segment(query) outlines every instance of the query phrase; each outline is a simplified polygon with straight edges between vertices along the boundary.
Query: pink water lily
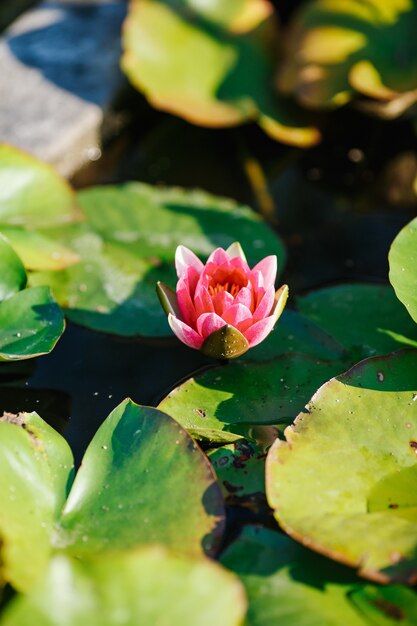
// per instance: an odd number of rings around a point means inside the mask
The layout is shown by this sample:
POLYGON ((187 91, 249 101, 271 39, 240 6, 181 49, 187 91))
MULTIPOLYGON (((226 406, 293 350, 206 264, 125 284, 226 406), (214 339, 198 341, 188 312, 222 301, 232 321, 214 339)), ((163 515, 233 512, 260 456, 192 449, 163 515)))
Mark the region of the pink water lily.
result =
POLYGON ((168 320, 172 330, 179 339, 191 348, 198 349, 217 358, 231 358, 239 356, 262 341, 272 330, 283 310, 288 296, 288 288, 285 284, 276 293, 274 285, 277 269, 277 259, 275 255, 266 257, 250 269, 240 244, 234 243, 226 250, 218 248, 212 253, 204 265, 193 252, 184 246, 179 246, 176 251, 175 261, 178 278, 176 293, 164 284, 158 283, 157 291, 162 304, 168 315, 168 320))

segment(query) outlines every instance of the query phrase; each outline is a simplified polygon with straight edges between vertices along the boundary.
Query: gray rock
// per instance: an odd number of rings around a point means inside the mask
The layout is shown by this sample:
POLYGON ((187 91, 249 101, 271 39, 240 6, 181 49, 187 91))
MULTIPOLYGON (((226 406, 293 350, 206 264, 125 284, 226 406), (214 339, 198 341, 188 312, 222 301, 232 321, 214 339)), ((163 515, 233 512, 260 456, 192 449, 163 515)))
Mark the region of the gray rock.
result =
POLYGON ((25 13, 13 23, 0 41, 0 140, 13 144, 52 164, 65 176, 71 176, 85 163, 98 157, 100 153, 100 129, 106 111, 123 80, 119 67, 121 26, 126 12, 126 1, 88 0, 58 0, 53 2, 43 2, 36 8, 25 13))

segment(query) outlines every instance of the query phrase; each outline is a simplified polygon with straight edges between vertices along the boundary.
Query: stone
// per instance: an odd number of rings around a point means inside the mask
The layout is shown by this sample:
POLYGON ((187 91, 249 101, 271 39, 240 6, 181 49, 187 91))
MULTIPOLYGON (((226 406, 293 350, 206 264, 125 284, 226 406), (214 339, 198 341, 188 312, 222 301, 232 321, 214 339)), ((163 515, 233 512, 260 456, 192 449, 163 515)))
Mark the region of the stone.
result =
POLYGON ((84 164, 100 157, 100 131, 106 112, 124 80, 119 67, 121 50, 120 33, 126 10, 126 1, 92 0, 57 0, 53 2, 42 2, 35 8, 24 13, 9 27, 0 40, 0 140, 14 145, 50 163, 64 176, 71 177, 84 164))

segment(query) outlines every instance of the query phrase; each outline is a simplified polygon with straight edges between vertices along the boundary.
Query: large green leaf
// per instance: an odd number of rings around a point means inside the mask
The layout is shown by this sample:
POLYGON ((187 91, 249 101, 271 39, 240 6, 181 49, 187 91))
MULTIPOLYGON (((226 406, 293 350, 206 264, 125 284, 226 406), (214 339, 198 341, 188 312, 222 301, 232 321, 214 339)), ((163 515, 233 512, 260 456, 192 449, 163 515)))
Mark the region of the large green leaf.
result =
POLYGON ((76 207, 74 194, 67 182, 56 174, 52 168, 33 157, 11 146, 4 144, 0 144, 0 225, 23 225, 27 227, 46 227, 71 221, 79 217, 76 207))
POLYGON ((158 546, 122 554, 105 556, 90 562, 78 562, 61 555, 52 561, 46 578, 40 586, 27 596, 17 597, 8 608, 2 622, 3 626, 78 626, 87 624, 91 626, 210 626, 221 619, 222 626, 240 626, 245 614, 246 600, 243 588, 234 575, 208 559, 191 560, 168 552, 158 546))
POLYGON ((363 614, 369 624, 373 626, 404 626, 414 626, 417 622, 417 596, 415 592, 403 586, 396 585, 382 586, 378 586, 365 585, 353 591, 351 595, 351 600, 363 614))
POLYGON ((298 146, 311 146, 321 139, 318 130, 310 125, 295 105, 274 93, 273 86, 276 45, 279 35, 272 4, 264 0, 244 0, 231 2, 183 0, 140 0, 131 3, 129 16, 125 24, 123 40, 125 52, 122 61, 122 66, 132 83, 143 92, 154 106, 181 116, 194 123, 210 127, 228 127, 247 121, 257 120, 264 130, 275 139, 298 146))
POLYGON ((243 355, 244 360, 257 361, 269 360, 289 352, 303 352, 321 359, 330 360, 344 358, 344 347, 333 337, 306 317, 295 311, 286 308, 282 314, 277 325, 267 338, 257 346, 243 355))
POLYGON ((65 500, 73 464, 71 452, 66 443, 58 434, 34 413, 22 413, 17 415, 6 413, 0 419, 0 499, 2 504, 0 508, 0 528, 1 546, 0 579, 10 583, 18 590, 25 590, 41 578, 49 560, 51 551, 50 540, 55 519, 65 500))
POLYGON ((25 269, 20 259, 11 247, 5 238, 0 233, 0 302, 12 295, 18 292, 26 286, 27 278, 25 269))
POLYGON ((79 194, 79 200, 89 223, 48 231, 55 239, 78 254, 81 261, 61 272, 42 272, 31 275, 31 284, 50 284, 59 303, 65 308, 69 319, 94 329, 126 336, 167 336, 171 335, 164 313, 155 294, 155 284, 159 280, 174 287, 177 280, 173 265, 176 246, 180 244, 187 245, 197 254, 204 258, 217 246, 226 248, 238 238, 252 265, 268 254, 277 254, 282 268, 285 254, 280 240, 250 208, 198 191, 187 191, 179 189, 159 189, 136 183, 132 183, 114 187, 95 187, 79 194))
POLYGON ((65 324, 62 312, 52 296, 49 287, 34 287, 19 292, 0 303, 0 361, 10 361, 31 358, 50 352, 54 347, 64 330, 65 324))
POLYGON ((318 387, 332 376, 340 371, 340 364, 322 362, 303 354, 287 354, 268 362, 255 363, 235 362, 211 369, 187 380, 175 389, 159 404, 159 408, 173 417, 198 439, 229 443, 244 437, 256 438, 257 426, 274 426, 278 424, 289 424, 295 417, 318 387))
POLYGON ((4 235, 10 244, 17 253, 27 270, 58 270, 74 264, 79 260, 77 255, 69 249, 46 236, 34 231, 16 227, 0 226, 1 234, 4 235))
POLYGON ((389 255, 390 271, 390 280, 400 301, 404 304, 412 318, 417 322, 417 217, 402 229, 395 239, 391 247, 389 255))
POLYGON ((220 490, 206 457, 179 424, 157 409, 139 406, 127 399, 115 409, 100 428, 88 448, 78 472, 60 521, 61 530, 56 541, 59 546, 78 556, 104 551, 129 548, 146 543, 162 543, 189 554, 214 553, 223 532, 224 506, 220 490))
POLYGON ((297 300, 298 307, 301 313, 330 334, 346 348, 354 358, 354 362, 366 357, 393 351, 407 345, 417 347, 417 329, 398 301, 392 289, 388 286, 365 284, 349 284, 315 291, 297 300))
POLYGON ((316 0, 304 4, 295 18, 288 40, 289 44, 286 57, 280 72, 279 85, 283 93, 296 94, 299 100, 308 106, 329 107, 342 105, 354 95, 355 90, 386 105, 379 111, 389 117, 396 117, 417 100, 417 47, 414 35, 417 25, 417 4, 412 0, 346 0, 342 3, 338 0, 316 0))
POLYGON ((279 522, 290 535, 313 548, 343 562, 359 568, 363 575, 379 581, 415 581, 417 576, 417 467, 416 460, 417 438, 417 351, 410 349, 382 357, 376 357, 363 361, 348 372, 328 382, 314 395, 307 408, 285 432, 286 441, 277 441, 269 452, 267 462, 267 496, 279 522))
POLYGON ((247 626, 369 626, 369 622, 356 611, 350 601, 349 595, 359 583, 350 570, 304 548, 286 536, 263 528, 246 526, 236 541, 223 554, 221 560, 224 565, 239 575, 245 586, 249 601, 247 620, 247 626))

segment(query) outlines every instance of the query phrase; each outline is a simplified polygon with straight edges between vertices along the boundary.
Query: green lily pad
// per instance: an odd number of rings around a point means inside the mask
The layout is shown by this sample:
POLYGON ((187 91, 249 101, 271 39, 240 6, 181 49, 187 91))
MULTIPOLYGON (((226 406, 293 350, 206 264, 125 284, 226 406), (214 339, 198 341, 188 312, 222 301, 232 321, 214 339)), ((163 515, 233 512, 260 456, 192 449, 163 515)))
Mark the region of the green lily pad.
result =
POLYGON ((246 437, 256 438, 256 427, 261 426, 271 426, 290 423, 295 417, 318 387, 340 370, 340 364, 322 362, 304 354, 287 354, 268 362, 257 363, 235 362, 208 370, 189 379, 177 387, 164 398, 158 407, 173 417, 197 439, 226 443, 230 443, 246 437))
POLYGON ((35 231, 24 230, 23 228, 5 227, 1 226, 1 234, 5 236, 7 240, 19 256, 26 269, 31 270, 59 270, 76 263, 79 259, 76 254, 66 247, 59 244, 48 237, 35 231))
POLYGON ((53 349, 65 329, 65 321, 61 310, 53 298, 49 287, 37 287, 23 290, 19 292, 0 303, 0 361, 10 361, 31 358, 48 353, 53 349))
POLYGON ((25 269, 20 259, 4 237, 0 233, 0 302, 25 288, 27 280, 27 277, 25 269))
POLYGON ((350 602, 349 595, 358 585, 358 581, 348 569, 301 546, 285 535, 263 528, 246 526, 238 538, 222 555, 221 562, 240 577, 245 587, 249 602, 247 622, 251 626, 359 626, 369 626, 369 622, 363 618, 350 602))
POLYGON ((238 237, 252 265, 268 254, 277 254, 281 268, 285 254, 281 241, 265 223, 250 208, 198 191, 187 191, 179 189, 159 189, 136 183, 124 185, 92 188, 79 194, 80 204, 89 222, 58 229, 48 229, 47 234, 79 256, 80 262, 60 272, 34 272, 30 278, 31 285, 49 284, 57 300, 66 310, 67 318, 93 329, 120 335, 155 337, 172 335, 164 313, 155 292, 156 282, 161 281, 175 288, 177 280, 174 268, 174 256, 177 245, 188 245, 198 256, 207 257, 217 245, 226 249, 238 237))
POLYGON ((50 538, 56 516, 65 500, 67 492, 67 486, 73 465, 71 452, 64 439, 35 414, 17 414, 5 413, 0 419, 0 497, 2 504, 0 511, 0 532, 2 547, 2 558, 0 564, 0 578, 22 591, 27 589, 41 578, 51 555, 50 538))
POLYGON ((21 225, 27 227, 43 227, 70 222, 80 217, 79 213, 76 208, 75 196, 71 188, 66 181, 62 178, 49 166, 35 158, 9 145, 0 143, 0 225, 21 225))
POLYGON ((417 217, 399 232, 391 247, 389 255, 390 271, 390 280, 400 301, 404 304, 414 321, 417 322, 417 217))
POLYGON ((227 127, 254 120, 273 138, 294 145, 306 147, 316 144, 320 138, 319 130, 308 124, 306 116, 292 103, 277 95, 273 89, 275 66, 276 44, 279 34, 272 4, 258 0, 250 0, 221 3, 217 0, 202 3, 189 0, 178 2, 171 0, 142 0, 130 4, 130 13, 126 21, 123 36, 124 52, 122 67, 133 85, 143 92, 153 106, 180 116, 193 123, 210 127, 227 127))
POLYGON ((280 355, 290 352, 301 352, 325 360, 334 360, 343 358, 345 350, 343 346, 333 337, 306 317, 295 311, 286 308, 282 314, 277 325, 264 341, 244 355, 244 360, 257 361, 263 361, 270 360, 280 355))
POLYGON ((366 357, 393 351, 405 346, 417 347, 417 328, 399 303, 391 287, 367 284, 349 284, 315 291, 304 297, 298 299, 297 304, 301 313, 330 334, 348 350, 355 361, 366 357))
POLYGON ((403 586, 392 585, 379 587, 367 585, 355 590, 354 590, 350 597, 352 602, 363 614, 369 624, 377 626, 407 626, 413 626, 417 621, 417 596, 415 592, 403 586))
POLYGON ((417 350, 408 349, 382 357, 376 357, 363 361, 348 372, 328 382, 314 395, 307 408, 285 432, 286 441, 277 441, 268 453, 266 477, 268 501, 282 527, 293 537, 318 551, 359 569, 362 575, 381 582, 395 581, 410 582, 417 580, 417 500, 416 494, 417 474, 416 456, 417 442, 417 393, 416 388, 417 350))
POLYGON ((89 562, 78 562, 62 555, 55 557, 42 584, 29 595, 17 597, 8 607, 2 621, 3 626, 79 626, 84 623, 93 626, 119 626, 123 624, 178 626, 210 626, 221 617, 222 626, 241 626, 246 608, 246 600, 244 591, 237 577, 209 559, 191 560, 168 552, 160 547, 152 547, 121 554, 107 555, 89 562))
POLYGON ((266 503, 265 486, 265 470, 266 450, 265 446, 247 440, 241 439, 233 443, 207 451, 207 455, 214 468, 222 489, 226 504, 242 506, 252 509, 256 511, 265 507, 266 503))
POLYGON ((329 107, 340 106, 353 97, 356 91, 368 97, 389 104, 380 112, 390 117, 396 117, 417 101, 417 95, 417 49, 414 35, 417 25, 417 5, 413 2, 404 2, 400 0, 362 2, 357 0, 346 0, 342 5, 336 0, 318 0, 304 4, 294 20, 288 39, 289 44, 283 65, 280 70, 279 85, 284 94, 295 94, 304 105, 316 107, 329 107))
POLYGON ((139 406, 127 399, 113 411, 98 431, 86 452, 59 522, 61 529, 56 544, 77 556, 94 554, 98 552, 125 549, 148 543, 162 543, 187 554, 215 553, 223 531, 224 517, 224 506, 219 487, 206 457, 179 424, 157 409, 139 406))

